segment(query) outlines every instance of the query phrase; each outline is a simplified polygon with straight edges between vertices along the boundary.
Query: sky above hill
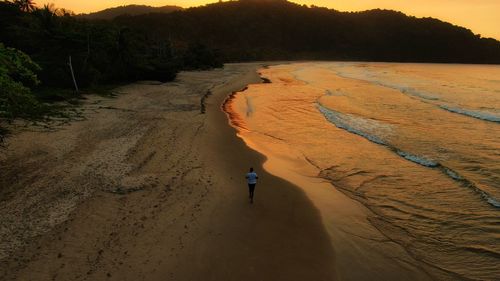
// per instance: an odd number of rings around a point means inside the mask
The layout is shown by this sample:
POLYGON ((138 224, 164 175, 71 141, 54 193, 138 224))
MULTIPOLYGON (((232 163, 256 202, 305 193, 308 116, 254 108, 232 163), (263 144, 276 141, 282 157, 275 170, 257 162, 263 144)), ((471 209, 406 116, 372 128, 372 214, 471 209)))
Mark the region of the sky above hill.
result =
MULTIPOLYGON (((398 10, 410 15, 421 17, 433 17, 458 25, 471 29, 474 33, 493 38, 500 39, 500 16, 498 16, 500 9, 500 0, 293 0, 293 2, 310 5, 322 6, 343 11, 359 11, 377 8, 398 10)), ((53 3, 58 7, 66 8, 77 13, 84 13, 98 11, 107 8, 132 4, 141 4, 154 6, 177 5, 175 6, 188 7, 197 6, 218 1, 196 0, 110 0, 105 1, 99 0, 88 0, 82 1, 66 0, 34 1, 39 4, 53 3)))

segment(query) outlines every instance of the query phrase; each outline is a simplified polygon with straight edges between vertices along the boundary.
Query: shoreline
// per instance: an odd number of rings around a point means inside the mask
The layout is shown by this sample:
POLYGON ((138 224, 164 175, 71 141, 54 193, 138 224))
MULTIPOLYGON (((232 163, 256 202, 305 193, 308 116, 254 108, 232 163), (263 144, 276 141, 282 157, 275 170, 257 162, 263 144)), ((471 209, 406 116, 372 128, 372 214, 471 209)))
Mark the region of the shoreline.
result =
MULTIPOLYGON (((357 257, 372 256, 372 267, 382 267, 375 274, 419 271, 428 272, 428 278, 443 280, 490 279, 498 275, 498 247, 493 243, 496 225, 495 210, 469 186, 436 168, 412 161, 417 157, 442 163, 473 182, 483 182, 481 188, 494 194, 495 179, 483 173, 469 171, 465 166, 473 165, 480 171, 491 171, 497 167, 489 161, 490 155, 477 147, 496 148, 496 143, 485 137, 496 131, 493 124, 472 118, 449 113, 438 106, 455 93, 432 83, 434 77, 451 84, 458 82, 466 69, 456 69, 445 66, 383 65, 375 63, 368 65, 311 62, 276 66, 260 70, 261 74, 271 80, 271 84, 251 85, 232 99, 232 115, 238 118, 237 128, 241 123, 246 129, 237 132, 249 146, 271 159, 265 164, 268 171, 301 187, 306 192, 322 215, 323 223, 330 233, 336 250, 349 249, 337 259, 339 265, 347 255, 354 264, 362 260, 357 257), (344 194, 362 204, 359 208, 367 213, 359 223, 354 218, 346 223, 341 222, 354 214, 345 206, 337 206, 335 195, 327 189, 329 182, 344 194), (386 84, 398 85, 403 79, 411 86, 421 85, 422 89, 409 93, 398 88, 386 87, 386 84), (437 103, 428 105, 425 98, 415 98, 414 93, 433 92, 437 103), (355 235, 343 244, 340 229, 355 235), (410 153, 412 160, 395 153, 393 148, 410 153), (445 129, 453 133, 453 137, 441 134, 445 129), (354 78, 338 75, 339 71, 347 73, 354 78), (468 269, 467 264, 477 264, 476 268, 468 269), (364 77, 371 72, 376 79, 364 77), (322 193, 321 178, 326 182, 322 193), (476 160, 461 161, 468 158, 476 160), (390 246, 392 240, 396 245, 390 246)), ((488 80, 478 80, 482 71, 487 78, 495 72, 471 67, 469 85, 484 85, 474 99, 463 92, 457 92, 457 100, 470 100, 467 104, 474 109, 489 99, 493 105, 497 100, 483 89, 496 89, 488 80)), ((355 268, 365 272, 366 262, 355 268)))
POLYGON ((261 79, 255 72, 263 63, 226 65, 224 69, 181 73, 174 83, 159 84, 137 83, 120 88, 121 95, 115 98, 90 98, 85 107, 85 120, 71 123, 52 132, 23 132, 13 135, 8 141, 8 149, 0 160, 0 179, 4 187, 0 192, 0 219, 9 223, 9 228, 0 228, 0 249, 9 256, 0 261, 0 274, 6 280, 291 280, 337 280, 334 265, 336 257, 316 209, 302 191, 293 185, 260 169, 264 156, 248 148, 235 134, 220 106, 227 95, 261 79), (244 176, 250 164, 257 169, 262 180, 258 186, 254 205, 249 204, 244 176), (200 101, 208 90, 213 93, 206 101, 206 114, 201 114, 200 101))
MULTIPOLYGON (((332 246, 337 255, 336 264, 336 270, 340 280, 358 280, 370 276, 382 280, 399 280, 403 279, 422 280, 431 280, 435 278, 447 278, 440 269, 436 269, 422 261, 416 259, 401 245, 387 236, 372 221, 378 218, 369 208, 334 186, 331 182, 319 177, 301 175, 291 172, 298 169, 309 171, 305 174, 318 174, 320 170, 306 159, 304 161, 292 160, 302 158, 299 154, 284 158, 258 141, 252 140, 252 136, 243 119, 232 106, 236 98, 234 93, 228 98, 224 107, 229 120, 229 124, 235 129, 235 133, 243 140, 248 147, 266 156, 266 160, 263 166, 268 172, 280 178, 285 179, 305 192, 321 215, 322 222, 329 235, 332 246)), ((244 93, 245 89, 235 95, 244 93)), ((241 106, 237 109, 242 110, 241 106)))
MULTIPOLYGON (((330 245, 317 211, 303 192, 292 184, 270 174, 261 167, 265 160, 265 156, 247 147, 242 140, 236 136, 236 131, 230 125, 222 106, 228 97, 254 83, 263 83, 257 71, 262 65, 238 79, 231 85, 226 84, 212 90, 212 95, 207 101, 207 141, 211 146, 209 158, 212 163, 219 163, 225 172, 238 177, 230 177, 226 186, 236 186, 235 190, 230 191, 233 195, 226 199, 235 201, 229 212, 223 210, 215 216, 226 216, 222 221, 231 225, 228 230, 232 233, 229 237, 222 237, 216 241, 199 243, 202 248, 206 245, 211 245, 207 252, 213 252, 218 248, 226 247, 225 251, 219 255, 231 257, 233 263, 226 278, 237 280, 338 280, 333 265, 336 256, 330 245), (254 205, 250 205, 247 196, 247 189, 244 175, 251 164, 259 174, 260 181, 257 185, 254 205), (231 237, 243 237, 235 241, 231 237)), ((207 272, 221 265, 212 264, 207 272)), ((213 276, 213 281, 221 278, 213 276)), ((224 200, 220 204, 224 204, 224 200)))
MULTIPOLYGON (((1 210, 0 219, 13 217, 21 212, 28 214, 22 225, 13 224, 14 234, 47 227, 44 231, 15 240, 0 228, 0 251, 7 241, 27 241, 6 260, 0 260, 0 274, 7 280, 321 280, 429 280, 437 277, 423 268, 398 244, 387 238, 370 221, 370 210, 323 179, 290 173, 298 162, 284 160, 242 136, 226 112, 234 98, 248 87, 269 82, 262 79, 258 69, 279 63, 248 63, 243 64, 229 64, 218 70, 182 73, 175 82, 163 84, 136 83, 121 88, 121 95, 113 99, 90 100, 85 120, 71 123, 63 129, 50 132, 22 132, 11 139, 11 151, 0 158, 0 165, 7 167, 0 175, 2 183, 18 187, 19 191, 0 190, 1 210), (245 174, 252 165, 259 175, 254 204, 248 202, 245 174), (56 220, 50 228, 38 221, 55 214, 56 220), (19 187, 8 178, 18 172, 19 187), (28 154, 30 162, 22 161, 28 154)), ((312 163, 301 163, 301 168, 314 170, 312 163)))

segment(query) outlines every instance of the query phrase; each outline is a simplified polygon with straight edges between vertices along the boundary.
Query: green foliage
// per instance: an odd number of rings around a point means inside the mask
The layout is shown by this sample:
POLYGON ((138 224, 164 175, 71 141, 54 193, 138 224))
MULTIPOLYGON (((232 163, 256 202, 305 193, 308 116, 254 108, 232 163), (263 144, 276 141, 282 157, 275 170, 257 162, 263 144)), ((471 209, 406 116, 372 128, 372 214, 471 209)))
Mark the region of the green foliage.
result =
POLYGON ((105 84, 111 84, 139 80, 158 80, 164 82, 173 80, 177 74, 184 66, 185 57, 189 57, 186 67, 193 68, 208 68, 222 65, 212 57, 215 53, 206 48, 198 50, 189 50, 182 48, 174 50, 170 40, 110 21, 92 21, 76 17, 71 13, 48 4, 31 12, 26 12, 13 2, 1 1, 0 6, 0 36, 5 44, 24 51, 43 69, 38 76, 42 84, 35 90, 44 101, 63 100, 76 97, 73 95, 66 95, 67 90, 74 89, 73 81, 68 63, 70 55, 77 84, 80 89, 93 88, 105 84), (59 89, 52 94, 43 88, 59 89), (191 55, 191 51, 196 52, 191 55))
MULTIPOLYGON (((72 104, 78 103, 79 96, 76 94, 69 64, 70 59, 76 82, 80 90, 78 94, 94 91, 102 94, 110 92, 105 85, 114 85, 137 80, 156 80, 164 82, 173 80, 178 72, 185 66, 189 68, 208 68, 222 65, 214 58, 215 52, 199 44, 196 48, 179 48, 175 51, 169 39, 151 34, 110 21, 91 21, 77 17, 69 11, 57 8, 52 4, 46 4, 41 8, 36 8, 32 0, 0 1, 0 121, 11 120, 15 118, 38 119, 47 115, 61 117, 60 105, 50 105, 46 102, 59 101, 66 101, 72 104)), ((5 129, 0 128, 0 136, 4 135, 5 129)))
POLYGON ((4 128, 0 127, 0 147, 1 147, 4 141, 4 137, 8 134, 8 131, 4 128))
POLYGON ((31 92, 30 88, 40 84, 35 73, 41 68, 35 63, 24 53, 18 50, 11 48, 7 48, 0 42, 0 117, 11 119, 18 117, 29 118, 40 113, 41 106, 35 97, 31 92))

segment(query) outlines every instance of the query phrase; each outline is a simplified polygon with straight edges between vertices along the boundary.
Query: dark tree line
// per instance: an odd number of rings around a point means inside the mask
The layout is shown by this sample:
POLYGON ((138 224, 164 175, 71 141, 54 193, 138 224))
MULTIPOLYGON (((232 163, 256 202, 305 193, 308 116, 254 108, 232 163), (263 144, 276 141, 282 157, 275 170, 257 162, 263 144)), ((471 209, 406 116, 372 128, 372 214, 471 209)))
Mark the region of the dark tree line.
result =
MULTIPOLYGON (((7 46, 21 50, 30 56, 42 69, 39 76, 43 86, 60 87, 73 87, 73 81, 68 65, 70 55, 77 82, 82 87, 118 81, 131 81, 139 79, 151 79, 163 81, 168 81, 173 79, 179 70, 184 68, 184 58, 187 62, 187 68, 197 63, 192 61, 196 54, 188 54, 189 48, 174 51, 167 38, 161 38, 154 34, 141 32, 123 25, 106 21, 90 21, 77 18, 70 12, 47 5, 38 9, 33 8, 27 9, 17 3, 2 1, 0 5, 0 34, 1 42, 7 46)), ((220 63, 213 63, 205 67, 220 66, 220 63)))
POLYGON ((125 14, 134 15, 139 15, 153 13, 169 13, 178 10, 182 10, 182 8, 177 6, 171 6, 153 7, 145 5, 125 5, 127 6, 122 6, 110 8, 100 11, 87 14, 80 14, 76 16, 78 17, 90 19, 98 19, 109 20, 113 19, 118 16, 125 14))
POLYGON ((177 47, 173 46, 167 37, 161 37, 154 33, 140 31, 117 22, 103 21, 92 21, 76 17, 70 12, 47 4, 40 8, 35 7, 31 0, 0 1, 0 121, 19 117, 27 118, 41 112, 41 102, 61 100, 77 97, 81 89, 91 89, 95 86, 140 80, 148 80, 169 81, 175 78, 177 72, 183 69, 194 69, 218 67, 222 65, 214 51, 196 41, 177 47))
POLYGON ((218 50, 226 61, 305 59, 324 59, 415 62, 500 63, 500 44, 497 40, 484 38, 474 34, 470 30, 431 18, 420 18, 410 17, 399 12, 384 10, 373 10, 362 12, 341 12, 325 8, 301 6, 282 0, 239 0, 207 5, 166 14, 151 14, 136 16, 124 16, 116 18, 115 22, 169 39, 175 44, 197 41, 218 50))

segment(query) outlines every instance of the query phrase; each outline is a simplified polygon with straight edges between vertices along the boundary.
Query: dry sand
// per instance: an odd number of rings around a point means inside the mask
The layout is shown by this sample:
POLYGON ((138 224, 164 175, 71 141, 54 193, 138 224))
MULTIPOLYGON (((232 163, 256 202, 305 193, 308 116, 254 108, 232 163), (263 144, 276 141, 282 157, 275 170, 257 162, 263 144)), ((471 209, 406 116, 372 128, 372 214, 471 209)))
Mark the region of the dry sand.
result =
POLYGON ((255 71, 261 64, 232 64, 221 70, 181 73, 176 82, 164 84, 135 84, 117 89, 121 93, 115 100, 91 96, 84 106, 86 120, 71 123, 52 132, 26 131, 16 133, 7 140, 7 147, 0 156, 0 280, 334 280, 334 254, 315 208, 299 189, 261 170, 263 157, 249 149, 236 136, 219 107, 226 95, 260 79, 255 71), (257 188, 255 205, 248 204, 246 185, 243 176, 249 165, 254 165, 265 183, 257 188), (200 99, 209 89, 214 94, 208 99, 207 114, 200 114, 200 99))

